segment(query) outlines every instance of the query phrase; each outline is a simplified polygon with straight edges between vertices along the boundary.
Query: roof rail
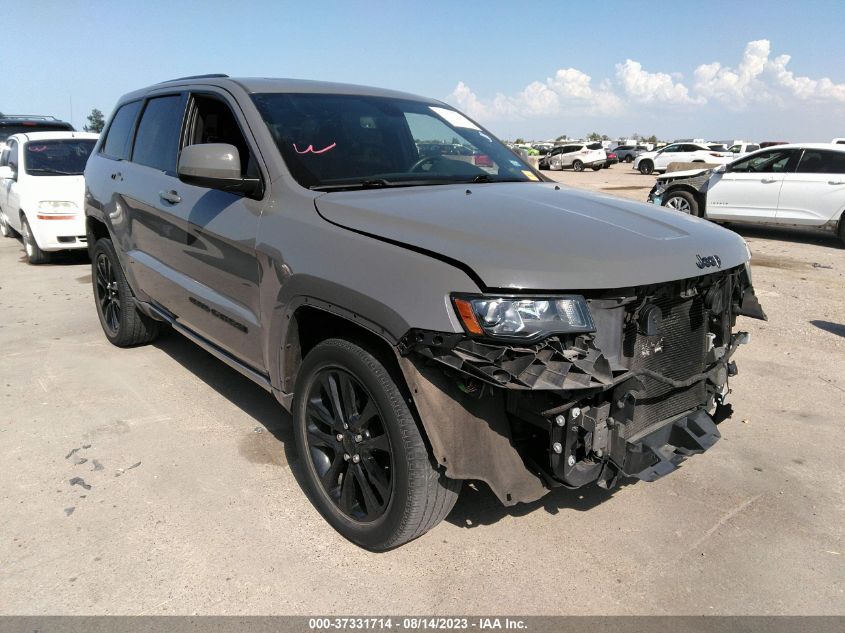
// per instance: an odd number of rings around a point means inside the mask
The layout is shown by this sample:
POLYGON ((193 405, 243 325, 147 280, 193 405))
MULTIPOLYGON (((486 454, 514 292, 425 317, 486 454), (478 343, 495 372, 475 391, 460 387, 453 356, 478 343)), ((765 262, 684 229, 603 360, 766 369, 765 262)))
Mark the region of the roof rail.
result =
POLYGON ((204 74, 181 77, 164 81, 158 83, 168 83, 174 81, 178 81, 194 79, 224 78, 230 77, 226 74, 220 73, 212 73, 210 74, 204 74))
POLYGON ((1 115, 0 119, 23 120, 52 120, 59 121, 56 117, 52 116, 40 115, 1 115))

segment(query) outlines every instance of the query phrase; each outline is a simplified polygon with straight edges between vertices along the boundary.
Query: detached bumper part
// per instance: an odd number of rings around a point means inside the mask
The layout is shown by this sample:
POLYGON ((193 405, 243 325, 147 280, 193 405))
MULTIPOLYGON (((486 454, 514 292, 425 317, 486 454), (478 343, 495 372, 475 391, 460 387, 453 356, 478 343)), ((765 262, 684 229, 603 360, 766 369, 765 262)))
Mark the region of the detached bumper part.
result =
POLYGON ((712 418, 704 410, 699 410, 663 427, 634 442, 629 442, 623 462, 620 466, 621 473, 647 481, 653 481, 677 469, 687 457, 704 452, 716 443, 721 436, 712 418))

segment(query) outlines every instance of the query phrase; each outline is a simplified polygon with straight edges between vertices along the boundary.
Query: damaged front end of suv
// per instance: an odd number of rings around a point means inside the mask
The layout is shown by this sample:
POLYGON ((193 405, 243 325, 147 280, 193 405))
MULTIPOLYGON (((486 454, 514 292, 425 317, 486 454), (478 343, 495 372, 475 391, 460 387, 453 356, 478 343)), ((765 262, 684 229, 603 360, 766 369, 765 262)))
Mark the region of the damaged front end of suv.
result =
MULTIPOLYGON (((436 458, 450 478, 484 480, 505 505, 533 501, 557 486, 576 488, 592 482, 611 489, 622 476, 652 481, 672 471, 687 457, 708 450, 720 437, 716 423, 728 415, 729 378, 738 372, 732 356, 750 335, 734 330, 737 316, 766 319, 753 291, 749 265, 745 265, 674 282, 646 286, 572 294, 451 296, 465 333, 448 333, 411 329, 400 342, 401 365, 436 458)), ((700 268, 718 268, 722 263, 714 256, 700 259, 700 268)))

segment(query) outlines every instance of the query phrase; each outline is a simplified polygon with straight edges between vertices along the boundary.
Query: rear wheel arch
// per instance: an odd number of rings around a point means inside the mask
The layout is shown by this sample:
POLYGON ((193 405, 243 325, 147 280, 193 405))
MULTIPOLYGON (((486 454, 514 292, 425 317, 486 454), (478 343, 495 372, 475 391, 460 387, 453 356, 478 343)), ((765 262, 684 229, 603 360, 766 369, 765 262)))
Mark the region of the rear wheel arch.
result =
POLYGON ((93 248, 98 240, 104 238, 112 239, 108 228, 104 221, 92 216, 86 216, 86 230, 89 255, 93 252, 93 248))

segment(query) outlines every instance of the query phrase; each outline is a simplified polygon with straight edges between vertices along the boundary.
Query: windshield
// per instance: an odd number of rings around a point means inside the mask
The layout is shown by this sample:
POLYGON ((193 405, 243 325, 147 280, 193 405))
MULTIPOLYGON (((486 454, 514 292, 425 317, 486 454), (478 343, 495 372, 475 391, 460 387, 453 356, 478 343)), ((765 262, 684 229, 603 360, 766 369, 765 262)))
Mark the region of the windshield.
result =
POLYGON ((27 174, 36 176, 77 175, 83 174, 88 157, 91 153, 96 142, 94 139, 66 139, 62 140, 30 141, 25 147, 24 165, 27 174))
POLYGON ((25 124, 0 124, 0 143, 4 143, 11 135, 22 133, 40 132, 47 131, 73 131, 73 127, 66 123, 53 123, 32 122, 25 124))
POLYGON ((463 182, 535 181, 540 180, 526 163, 492 136, 455 110, 427 103, 394 98, 353 95, 270 93, 253 95, 253 99, 294 178, 303 186, 321 190, 442 184, 463 182))

